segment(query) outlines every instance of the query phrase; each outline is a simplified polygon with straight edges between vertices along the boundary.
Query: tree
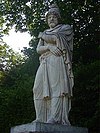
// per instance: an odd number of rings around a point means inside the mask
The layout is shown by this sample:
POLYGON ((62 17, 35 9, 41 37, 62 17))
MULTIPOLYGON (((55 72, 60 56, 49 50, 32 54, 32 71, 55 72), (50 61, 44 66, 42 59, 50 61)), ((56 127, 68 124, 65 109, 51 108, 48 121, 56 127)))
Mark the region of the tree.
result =
POLYGON ((0 71, 7 71, 13 67, 14 67, 20 64, 24 63, 24 59, 19 53, 15 53, 8 45, 2 42, 4 44, 0 45, 0 60, 1 64, 0 65, 1 65, 0 69, 2 70, 0 71))
POLYGON ((14 68, 15 68, 19 65, 23 64, 24 62, 24 57, 23 57, 18 53, 14 52, 6 43, 5 44, 1 38, 0 44, 1 42, 0 47, 0 83, 1 81, 0 86, 2 84, 5 78, 8 74, 11 69, 14 68))
POLYGON ((1 45, 0 48, 0 58, 1 62, 0 79, 0 124, 0 131, 1 133, 5 133, 9 132, 11 126, 13 126, 17 124, 31 122, 35 117, 35 113, 33 105, 32 94, 32 87, 35 73, 38 63, 35 64, 35 60, 37 60, 35 54, 32 54, 31 57, 27 58, 25 56, 25 59, 20 55, 19 54, 14 52, 8 45, 4 43, 4 45, 1 45))

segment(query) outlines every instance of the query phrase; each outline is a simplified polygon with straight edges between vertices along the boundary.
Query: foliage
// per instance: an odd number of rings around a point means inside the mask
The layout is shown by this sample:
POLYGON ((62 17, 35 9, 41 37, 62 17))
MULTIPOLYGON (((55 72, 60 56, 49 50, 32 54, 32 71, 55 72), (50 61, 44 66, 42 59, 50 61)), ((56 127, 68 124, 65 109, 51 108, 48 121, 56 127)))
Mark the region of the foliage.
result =
POLYGON ((2 42, 2 44, 0 46, 0 62, 1 62, 0 66, 1 64, 0 69, 2 71, 7 71, 13 67, 14 67, 20 64, 24 63, 24 59, 19 53, 15 53, 8 45, 2 42))
POLYGON ((24 57, 23 57, 18 53, 14 52, 6 43, 5 44, 1 38, 0 44, 1 42, 0 47, 0 85, 4 84, 3 83, 3 81, 8 74, 11 69, 14 68, 15 68, 19 65, 23 64, 24 62, 24 57))
POLYGON ((18 87, 14 86, 16 87, 12 89, 9 87, 10 88, 6 88, 0 89, 0 119, 1 117, 0 122, 0 131, 1 133, 5 133, 9 132, 10 129, 13 124, 14 127, 17 123, 18 126, 20 123, 24 123, 31 122, 35 117, 35 112, 33 107, 32 92, 31 87, 30 85, 29 87, 29 82, 31 86, 32 85, 32 79, 31 77, 28 79, 25 78, 25 82, 21 81, 18 87))
POLYGON ((100 66, 99 61, 96 61, 90 64, 84 65, 81 65, 83 64, 76 66, 74 72, 75 70, 74 76, 75 74, 75 86, 73 90, 74 94, 75 97, 73 97, 72 101, 72 109, 70 113, 70 118, 72 122, 72 123, 76 125, 77 122, 77 126, 81 126, 88 127, 90 131, 93 130, 91 131, 98 129, 97 131, 99 132, 99 112, 100 114, 99 109, 99 68, 100 66))
POLYGON ((98 35, 99 27, 99 4, 98 0, 82 0, 84 1, 78 0, 38 0, 40 1, 32 0, 1 0, 0 3, 0 37, 8 33, 9 29, 14 25, 17 31, 23 32, 28 31, 33 37, 29 44, 31 48, 24 48, 23 52, 27 58, 24 61, 16 54, 5 44, 0 46, 1 70, 1 75, 0 79, 2 79, 0 91, 0 116, 2 123, 0 126, 1 133, 7 133, 9 128, 15 125, 25 123, 32 121, 35 117, 34 109, 32 105, 32 88, 35 75, 38 64, 38 57, 35 51, 38 41, 37 37, 40 31, 42 31, 48 27, 45 21, 44 14, 48 9, 50 3, 56 2, 61 10, 62 23, 72 24, 74 29, 74 42, 73 65, 75 78, 74 95, 72 102, 72 109, 70 113, 70 119, 73 125, 84 126, 88 127, 91 133, 94 131, 97 133, 99 133, 98 118, 99 114, 98 89, 99 63, 98 59, 99 55, 99 33, 98 35))
POLYGON ((30 122, 35 119, 35 113, 33 103, 32 97, 33 98, 32 88, 35 75, 36 70, 37 68, 38 62, 35 63, 35 61, 38 61, 37 59, 37 55, 36 57, 35 54, 32 57, 28 58, 24 64, 21 64, 16 67, 14 67, 10 70, 9 71, 4 78, 3 78, 1 87, 0 88, 0 116, 1 120, 0 131, 1 133, 5 133, 9 132, 10 128, 11 127, 16 125, 16 124, 18 125, 22 123, 26 123, 30 122))

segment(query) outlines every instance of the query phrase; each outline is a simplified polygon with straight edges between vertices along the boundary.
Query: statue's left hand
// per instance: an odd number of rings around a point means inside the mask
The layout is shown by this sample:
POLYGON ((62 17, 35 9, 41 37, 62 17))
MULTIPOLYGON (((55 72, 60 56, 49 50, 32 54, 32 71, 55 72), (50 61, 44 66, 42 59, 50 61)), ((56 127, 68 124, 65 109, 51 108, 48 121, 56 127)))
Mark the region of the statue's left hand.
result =
POLYGON ((62 54, 62 52, 58 47, 54 46, 48 46, 48 47, 51 52, 52 53, 56 56, 61 56, 62 54))

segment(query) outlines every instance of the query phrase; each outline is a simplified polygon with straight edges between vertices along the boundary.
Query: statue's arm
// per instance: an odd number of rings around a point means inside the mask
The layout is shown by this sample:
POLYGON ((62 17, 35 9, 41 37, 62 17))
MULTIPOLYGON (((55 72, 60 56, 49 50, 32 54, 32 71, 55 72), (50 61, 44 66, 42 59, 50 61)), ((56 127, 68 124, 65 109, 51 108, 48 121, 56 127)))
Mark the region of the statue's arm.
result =
POLYGON ((43 39, 40 38, 38 45, 36 51, 37 49, 37 53, 42 54, 48 51, 49 51, 49 47, 48 46, 44 46, 44 44, 43 39))

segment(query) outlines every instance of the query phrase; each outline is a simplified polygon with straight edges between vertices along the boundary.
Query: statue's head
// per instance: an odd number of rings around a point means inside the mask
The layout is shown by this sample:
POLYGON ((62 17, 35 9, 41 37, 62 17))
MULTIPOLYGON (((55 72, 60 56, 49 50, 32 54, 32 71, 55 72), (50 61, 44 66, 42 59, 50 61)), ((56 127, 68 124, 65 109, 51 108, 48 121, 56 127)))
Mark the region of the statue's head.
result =
POLYGON ((60 24, 61 19, 60 12, 58 6, 56 4, 52 4, 50 7, 50 9, 46 12, 45 17, 47 22, 50 28, 51 26, 52 28, 55 27, 59 22, 60 24), (54 21, 54 25, 53 23, 54 21))

